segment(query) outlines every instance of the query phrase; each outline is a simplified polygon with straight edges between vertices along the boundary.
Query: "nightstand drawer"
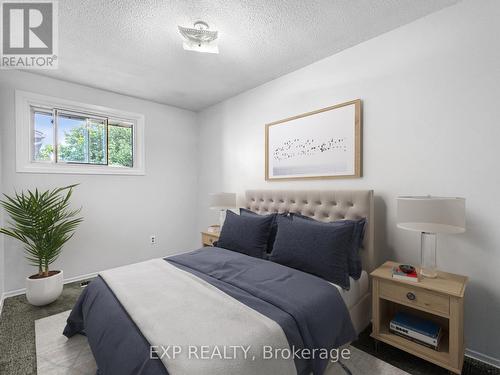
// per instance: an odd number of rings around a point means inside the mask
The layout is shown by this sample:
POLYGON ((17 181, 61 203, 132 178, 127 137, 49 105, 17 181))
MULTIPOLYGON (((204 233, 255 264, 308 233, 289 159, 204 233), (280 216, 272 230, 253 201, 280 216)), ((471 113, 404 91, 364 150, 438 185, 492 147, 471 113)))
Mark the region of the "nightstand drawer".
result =
POLYGON ((449 296, 433 292, 419 288, 415 288, 410 285, 404 285, 392 282, 380 280, 379 292, 380 298, 385 298, 408 305, 420 307, 420 308, 436 312, 446 316, 449 315, 450 303, 449 296))

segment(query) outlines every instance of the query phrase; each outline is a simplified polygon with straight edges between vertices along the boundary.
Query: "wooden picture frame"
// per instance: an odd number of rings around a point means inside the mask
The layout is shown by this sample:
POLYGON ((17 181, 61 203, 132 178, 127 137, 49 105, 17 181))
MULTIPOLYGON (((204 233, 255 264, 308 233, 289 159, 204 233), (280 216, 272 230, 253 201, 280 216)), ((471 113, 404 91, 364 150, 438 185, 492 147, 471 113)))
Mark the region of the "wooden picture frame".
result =
POLYGON ((266 124, 265 129, 265 181, 275 181, 305 179, 358 178, 362 176, 361 162, 362 154, 362 112, 362 101, 357 99, 266 124))

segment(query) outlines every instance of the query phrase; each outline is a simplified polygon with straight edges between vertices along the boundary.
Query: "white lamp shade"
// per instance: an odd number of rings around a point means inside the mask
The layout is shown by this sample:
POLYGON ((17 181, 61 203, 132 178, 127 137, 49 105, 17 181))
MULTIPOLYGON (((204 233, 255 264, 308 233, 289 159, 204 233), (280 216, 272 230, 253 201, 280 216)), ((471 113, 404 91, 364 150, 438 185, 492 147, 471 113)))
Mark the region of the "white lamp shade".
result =
POLYGON ((220 193, 213 193, 209 194, 209 207, 212 209, 224 209, 235 208, 236 206, 236 194, 234 193, 226 193, 222 192, 220 193))
POLYGON ((398 222, 397 226, 402 229, 421 232, 434 233, 445 233, 450 234, 463 233, 465 230, 465 198, 447 197, 419 196, 402 196, 397 198, 397 218, 398 222))

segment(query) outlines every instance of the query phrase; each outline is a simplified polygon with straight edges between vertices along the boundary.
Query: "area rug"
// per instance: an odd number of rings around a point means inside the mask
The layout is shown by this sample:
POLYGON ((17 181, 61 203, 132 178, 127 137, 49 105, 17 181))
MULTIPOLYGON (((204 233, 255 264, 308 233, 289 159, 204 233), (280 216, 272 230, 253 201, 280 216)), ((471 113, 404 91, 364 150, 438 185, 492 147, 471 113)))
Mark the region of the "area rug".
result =
MULTIPOLYGON (((96 364, 85 336, 77 335, 69 339, 61 335, 70 311, 67 311, 41 319, 35 321, 37 375, 96 375, 96 364)), ((333 369, 329 369, 328 373, 344 375, 371 375, 375 374, 394 375, 408 375, 408 373, 397 368, 362 351, 350 346, 351 358, 335 364, 333 369)))
POLYGON ((70 310, 41 319, 35 321, 36 358, 37 360, 37 375, 95 375, 97 367, 89 346, 86 337, 82 335, 76 335, 69 339, 62 335, 70 310))

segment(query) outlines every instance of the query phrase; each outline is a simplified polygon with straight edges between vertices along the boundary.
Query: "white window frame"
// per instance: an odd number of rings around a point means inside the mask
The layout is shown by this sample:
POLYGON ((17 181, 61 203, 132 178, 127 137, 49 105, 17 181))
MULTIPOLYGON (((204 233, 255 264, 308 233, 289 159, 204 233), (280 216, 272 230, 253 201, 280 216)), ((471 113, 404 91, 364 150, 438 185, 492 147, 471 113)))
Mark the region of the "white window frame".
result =
POLYGON ((54 97, 24 91, 16 90, 16 171, 22 173, 44 173, 77 174, 132 175, 145 175, 145 150, 144 146, 145 136, 144 131, 145 117, 141 114, 123 111, 97 105, 82 103, 54 97), (33 128, 31 114, 31 107, 58 108, 74 112, 104 117, 133 124, 133 167, 127 167, 106 165, 55 163, 33 160, 33 151, 32 140, 33 128))

